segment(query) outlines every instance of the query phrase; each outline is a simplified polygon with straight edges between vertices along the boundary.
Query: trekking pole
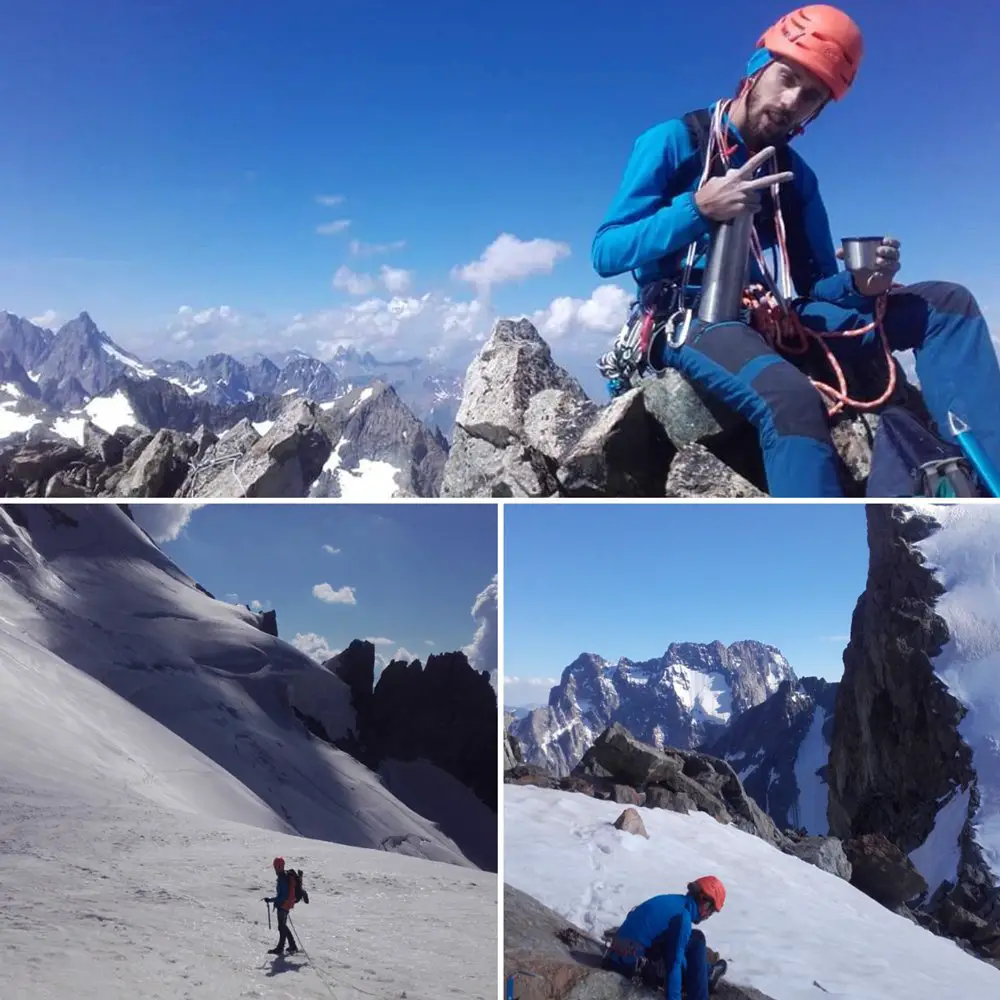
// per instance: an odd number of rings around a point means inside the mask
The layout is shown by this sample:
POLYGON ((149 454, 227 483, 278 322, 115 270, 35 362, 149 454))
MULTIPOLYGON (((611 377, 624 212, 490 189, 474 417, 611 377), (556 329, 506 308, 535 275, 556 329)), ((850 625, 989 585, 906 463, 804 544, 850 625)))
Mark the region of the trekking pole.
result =
POLYGON ((268 925, 269 931, 271 928, 271 921, 270 904, 266 898, 264 898, 265 904, 266 902, 268 921, 268 925))
MULTIPOLYGON (((290 912, 287 917, 293 936, 297 940, 299 948, 309 961, 313 970, 331 995, 336 1000, 336 994, 333 988, 304 947, 302 940, 292 921, 290 912)), ((358 991, 370 996, 375 995, 363 990, 355 988, 358 991)))

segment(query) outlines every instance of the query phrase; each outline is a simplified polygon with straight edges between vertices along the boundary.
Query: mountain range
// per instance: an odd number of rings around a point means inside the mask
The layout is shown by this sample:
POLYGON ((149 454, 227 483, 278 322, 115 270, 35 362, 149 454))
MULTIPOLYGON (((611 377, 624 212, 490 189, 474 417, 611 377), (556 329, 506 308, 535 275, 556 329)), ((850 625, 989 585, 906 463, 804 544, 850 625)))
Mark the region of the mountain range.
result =
POLYGON ((601 732, 613 723, 621 723, 636 737, 652 745, 691 748, 715 740, 734 719, 777 692, 782 681, 795 681, 795 673, 778 649, 750 639, 730 644, 672 643, 661 658, 638 662, 623 657, 614 664, 593 653, 584 653, 564 669, 559 684, 551 689, 548 705, 529 712, 509 726, 521 748, 525 761, 562 776, 569 773, 601 732))
MULTIPOLYGON (((199 422, 213 429, 224 429, 245 416, 257 421, 270 418, 277 402, 294 395, 318 403, 332 403, 357 389, 381 383, 392 387, 420 420, 450 436, 461 396, 464 374, 443 369, 419 358, 388 362, 343 345, 325 362, 297 349, 272 356, 258 353, 242 358, 219 352, 194 363, 158 358, 148 362, 123 349, 84 312, 54 332, 8 312, 0 312, 0 379, 7 411, 29 413, 29 407, 10 408, 13 400, 34 400, 64 419, 82 415, 86 407, 93 419, 96 401, 111 394, 125 382, 153 383, 172 407, 183 407, 185 399, 202 413, 199 422), (178 390, 170 394, 167 385, 178 390)), ((11 420, 0 417, 0 438, 11 432, 11 420)), ((160 426, 178 427, 168 414, 160 426)))

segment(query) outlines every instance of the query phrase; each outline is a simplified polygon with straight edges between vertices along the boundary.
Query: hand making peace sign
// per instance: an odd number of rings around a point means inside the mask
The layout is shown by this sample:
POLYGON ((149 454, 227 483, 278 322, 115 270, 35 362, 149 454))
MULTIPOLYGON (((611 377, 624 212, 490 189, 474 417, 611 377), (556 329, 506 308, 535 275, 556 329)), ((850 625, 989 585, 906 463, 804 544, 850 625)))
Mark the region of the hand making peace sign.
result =
POLYGON ((716 222, 727 222, 749 209, 755 213, 761 208, 759 191, 768 188, 776 183, 785 183, 793 179, 794 174, 789 171, 753 179, 754 172, 775 153, 774 147, 767 147, 751 157, 742 167, 730 169, 724 176, 710 178, 695 195, 695 202, 701 214, 716 222))

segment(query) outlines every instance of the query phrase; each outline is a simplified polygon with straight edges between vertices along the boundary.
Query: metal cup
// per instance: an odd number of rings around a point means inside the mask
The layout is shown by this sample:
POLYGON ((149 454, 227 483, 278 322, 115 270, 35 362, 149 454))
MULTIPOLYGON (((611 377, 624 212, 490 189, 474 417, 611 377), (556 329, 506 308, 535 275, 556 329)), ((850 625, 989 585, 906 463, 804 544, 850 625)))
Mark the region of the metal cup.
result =
POLYGON ((883 237, 853 237, 842 239, 845 265, 848 271, 871 270, 875 269, 877 262, 877 250, 883 241, 883 237))

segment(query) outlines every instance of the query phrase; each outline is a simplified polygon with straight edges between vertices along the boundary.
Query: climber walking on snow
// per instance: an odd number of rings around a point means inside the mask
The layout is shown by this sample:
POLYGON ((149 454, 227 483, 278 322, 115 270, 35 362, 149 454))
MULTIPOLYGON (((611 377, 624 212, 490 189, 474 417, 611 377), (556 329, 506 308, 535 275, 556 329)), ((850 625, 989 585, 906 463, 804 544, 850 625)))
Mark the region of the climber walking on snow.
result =
POLYGON ((972 427, 987 457, 1000 467, 1000 368, 985 320, 971 292, 958 284, 933 281, 904 286, 893 283, 900 266, 900 242, 885 238, 867 267, 841 270, 815 173, 789 143, 831 103, 843 100, 856 79, 864 48, 860 29, 850 17, 830 5, 808 5, 781 18, 762 35, 734 97, 652 127, 637 139, 617 194, 592 243, 595 270, 605 279, 631 271, 638 285, 637 316, 681 316, 699 296, 712 230, 749 210, 754 213, 749 280, 740 321, 684 327, 680 336, 650 336, 647 324, 638 340, 625 328, 615 349, 598 364, 614 391, 622 391, 635 370, 672 368, 751 422, 759 435, 769 493, 774 496, 823 497, 843 496, 828 417, 841 408, 878 409, 893 395, 896 367, 891 352, 913 349, 923 397, 941 438, 955 441, 950 412, 972 427), (846 390, 842 368, 884 371, 886 391, 876 399, 852 400, 846 390), (812 380, 787 358, 805 353, 811 344, 823 350, 838 385, 812 380), (763 255, 770 249, 775 258, 772 274, 763 255))
POLYGON ((604 962, 606 968, 640 980, 648 987, 658 990, 663 989, 666 1000, 681 1000, 683 987, 686 1000, 706 1000, 727 968, 724 960, 709 966, 704 932, 692 927, 724 908, 726 893, 722 882, 714 876, 704 876, 689 884, 686 895, 660 895, 648 899, 631 910, 615 933, 604 962))
POLYGON ((270 954, 282 955, 287 941, 289 955, 294 954, 299 950, 287 925, 289 912, 300 898, 308 904, 308 897, 301 885, 301 874, 293 870, 286 871, 284 858, 276 857, 273 862, 273 868, 276 874, 276 893, 274 897, 265 897, 265 902, 274 905, 279 929, 279 941, 276 947, 269 950, 270 954))

